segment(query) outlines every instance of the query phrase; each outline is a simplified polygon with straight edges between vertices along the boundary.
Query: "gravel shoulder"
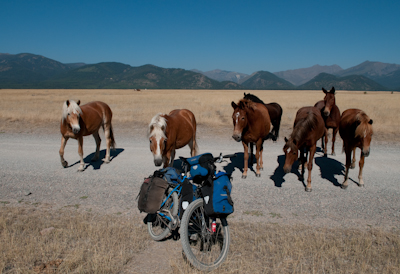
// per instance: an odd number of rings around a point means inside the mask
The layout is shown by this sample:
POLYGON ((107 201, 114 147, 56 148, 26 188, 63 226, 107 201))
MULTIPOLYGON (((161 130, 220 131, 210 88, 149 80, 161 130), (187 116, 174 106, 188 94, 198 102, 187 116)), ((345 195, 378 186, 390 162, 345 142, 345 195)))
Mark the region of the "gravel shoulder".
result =
MULTIPOLYGON (((365 183, 365 188, 357 187, 359 165, 349 173, 352 182, 346 191, 339 187, 343 180, 345 155, 341 151, 342 142, 339 136, 336 142, 336 156, 323 157, 322 152, 317 152, 312 173, 312 193, 305 192, 303 184, 298 178, 298 172, 294 168, 292 173, 284 175, 282 169, 284 158, 282 149, 284 132, 278 142, 266 141, 264 145, 264 169, 260 178, 255 177, 255 172, 249 171, 247 179, 241 179, 241 170, 243 166, 243 146, 231 139, 231 129, 210 129, 199 125, 197 137, 200 153, 210 152, 215 155, 237 153, 238 157, 231 162, 220 164, 218 168, 233 174, 233 197, 235 204, 235 213, 230 217, 230 221, 263 222, 282 224, 302 224, 320 227, 339 227, 356 228, 379 227, 386 229, 400 228, 400 188, 399 184, 400 172, 397 166, 400 161, 400 147, 399 143, 381 142, 372 143, 371 154, 366 160, 363 176, 365 183)), ((88 164, 85 172, 77 172, 79 157, 77 153, 77 142, 70 139, 66 147, 65 158, 69 164, 69 168, 62 168, 58 153, 61 138, 58 131, 43 130, 21 133, 10 131, 0 132, 0 202, 9 206, 37 205, 51 208, 74 207, 78 209, 110 214, 120 214, 133 217, 144 216, 138 212, 136 198, 143 178, 153 173, 156 168, 149 150, 146 135, 146 127, 143 125, 134 129, 126 127, 115 128, 117 147, 110 164, 105 164, 101 161, 90 163, 95 147, 94 139, 90 136, 84 138, 84 157, 88 164)), ((177 156, 189 157, 189 149, 186 147, 177 151, 177 156)), ((105 156, 105 140, 101 147, 101 157, 105 156)), ((104 141, 104 135, 101 131, 100 136, 104 141)))

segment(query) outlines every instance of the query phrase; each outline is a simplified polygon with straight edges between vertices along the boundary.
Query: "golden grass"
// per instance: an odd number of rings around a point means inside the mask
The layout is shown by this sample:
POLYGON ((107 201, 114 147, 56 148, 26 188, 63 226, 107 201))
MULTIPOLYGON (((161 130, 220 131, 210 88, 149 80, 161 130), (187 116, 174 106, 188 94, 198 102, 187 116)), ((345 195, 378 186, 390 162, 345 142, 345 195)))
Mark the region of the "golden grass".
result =
MULTIPOLYGON (((0 209, 0 273, 129 273, 129 262, 134 260, 142 251, 148 247, 151 240, 143 223, 138 220, 130 220, 123 216, 107 215, 102 216, 70 210, 55 211, 36 208, 14 208, 3 205, 0 209), (41 234, 44 228, 55 227, 47 234, 41 234)), ((284 226, 274 224, 246 223, 230 221, 232 241, 227 261, 217 269, 217 273, 400 273, 400 231, 369 230, 314 228, 302 225, 284 226)), ((200 273, 185 262, 179 251, 175 259, 169 259, 170 269, 165 269, 164 273, 200 273)), ((168 240, 162 244, 168 245, 168 240)))
MULTIPOLYGON (((83 104, 95 100, 105 101, 113 111, 113 118, 114 124, 123 123, 130 123, 134 128, 136 124, 148 124, 153 116, 159 112, 167 113, 174 109, 181 108, 190 109, 195 115, 199 125, 214 127, 231 127, 232 121, 231 117, 232 113, 231 101, 237 101, 243 97, 243 92, 254 94, 266 102, 277 102, 283 107, 282 130, 291 129, 296 112, 300 107, 314 105, 318 100, 322 100, 324 96, 323 91, 277 90, 266 91, 220 90, 145 90, 139 91, 127 90, 15 90, 4 89, 0 91, 0 120, 8 122, 0 130, 24 122, 32 123, 32 126, 51 124, 58 124, 61 117, 61 109, 63 101, 67 99, 80 99, 83 104)), ((400 136, 400 119, 398 119, 398 113, 400 101, 400 93, 381 92, 337 91, 336 101, 341 111, 350 108, 358 108, 364 110, 374 121, 374 130, 378 138, 391 140, 400 136)))

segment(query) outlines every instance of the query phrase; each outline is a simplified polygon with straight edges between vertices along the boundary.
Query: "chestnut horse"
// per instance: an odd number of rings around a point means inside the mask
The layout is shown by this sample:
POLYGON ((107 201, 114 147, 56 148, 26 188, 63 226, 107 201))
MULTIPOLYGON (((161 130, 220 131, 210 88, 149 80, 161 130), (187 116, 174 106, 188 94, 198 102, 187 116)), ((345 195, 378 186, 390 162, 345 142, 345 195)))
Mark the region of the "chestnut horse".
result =
POLYGON ((364 186, 364 182, 362 176, 362 172, 364 165, 364 158, 369 156, 370 150, 370 143, 372 138, 373 130, 372 126, 373 120, 369 118, 367 114, 363 111, 359 109, 348 109, 343 112, 341 118, 339 129, 339 133, 343 141, 343 149, 346 155, 346 161, 345 178, 343 184, 340 186, 345 190, 348 186, 348 176, 349 168, 354 168, 356 159, 355 158, 355 151, 357 147, 361 149, 361 154, 359 164, 359 186, 362 187, 364 186), (353 150, 353 160, 351 160, 351 153, 353 150))
POLYGON ((175 150, 183 147, 188 144, 190 148, 192 157, 197 154, 196 133, 196 120, 194 114, 190 111, 186 109, 178 109, 170 112, 168 115, 159 113, 153 117, 148 127, 148 136, 150 144, 150 149, 153 154, 155 166, 160 166, 163 162, 163 167, 172 166, 175 156, 175 150))
POLYGON ((244 98, 242 99, 248 99, 254 102, 264 104, 268 110, 271 122, 272 127, 273 127, 268 137, 267 138, 271 137, 271 138, 274 142, 278 140, 279 135, 280 125, 283 111, 281 106, 278 103, 274 102, 266 104, 260 99, 256 96, 252 94, 248 93, 248 94, 244 93, 244 98))
POLYGON ((111 123, 112 117, 112 112, 108 105, 103 102, 97 101, 88 103, 84 105, 80 106, 80 99, 76 102, 72 100, 66 100, 63 105, 62 117, 60 126, 60 130, 62 135, 61 143, 61 147, 59 151, 61 163, 64 168, 68 166, 67 162, 64 158, 64 149, 69 138, 78 139, 78 153, 80 157, 80 164, 78 171, 84 171, 83 150, 83 136, 93 135, 96 143, 96 151, 92 161, 97 161, 100 155, 100 146, 101 140, 99 134, 99 128, 103 127, 107 144, 106 155, 103 160, 106 164, 110 162, 110 148, 115 148, 115 142, 111 123))
POLYGON ((290 173, 293 164, 298 158, 299 150, 300 150, 301 174, 303 181, 304 179, 304 168, 307 164, 308 173, 307 185, 305 189, 308 193, 312 191, 311 182, 311 173, 313 165, 313 160, 316 149, 316 143, 326 132, 324 121, 320 112, 316 107, 301 107, 298 111, 295 118, 293 130, 289 139, 285 138, 285 144, 283 148, 285 155, 285 163, 283 168, 285 173, 290 173), (307 154, 309 150, 309 158, 307 163, 307 154))
POLYGON ((332 150, 331 154, 335 156, 335 143, 336 135, 339 129, 340 117, 340 111, 336 104, 335 99, 335 89, 333 86, 330 91, 326 91, 323 87, 322 90, 325 94, 324 100, 319 101, 313 106, 320 109, 323 118, 325 122, 325 126, 327 130, 327 134, 325 134, 325 138, 321 138, 322 149, 324 150, 324 156, 327 156, 327 152, 328 134, 329 129, 332 128, 332 150))
POLYGON ((257 160, 256 174, 257 178, 261 176, 260 171, 263 167, 262 155, 263 149, 263 143, 265 139, 269 134, 271 125, 270 118, 267 108, 262 104, 253 102, 246 99, 242 99, 236 104, 232 101, 231 105, 234 109, 232 117, 234 128, 232 138, 238 142, 242 141, 244 149, 244 169, 242 174, 242 178, 246 178, 247 176, 249 152, 248 145, 252 143, 256 143, 256 162, 257 160))

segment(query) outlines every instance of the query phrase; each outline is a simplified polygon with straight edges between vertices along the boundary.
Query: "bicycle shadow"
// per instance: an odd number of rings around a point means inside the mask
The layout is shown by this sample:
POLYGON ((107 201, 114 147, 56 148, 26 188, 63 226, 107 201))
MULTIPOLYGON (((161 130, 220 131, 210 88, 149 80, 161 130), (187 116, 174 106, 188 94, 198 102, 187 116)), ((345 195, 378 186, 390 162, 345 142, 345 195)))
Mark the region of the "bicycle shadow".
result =
MULTIPOLYGON (((106 154, 106 150, 104 149, 100 151, 100 155, 98 160, 96 161, 92 161, 93 156, 94 158, 95 152, 92 153, 88 155, 83 159, 85 164, 85 166, 84 170, 85 170, 91 166, 92 166, 94 170, 99 170, 104 163, 103 159, 104 159, 106 154)), ((124 149, 120 148, 114 150, 110 150, 110 162, 112 162, 114 158, 124 151, 124 149)), ((69 165, 68 168, 81 163, 78 161, 73 164, 69 165)))

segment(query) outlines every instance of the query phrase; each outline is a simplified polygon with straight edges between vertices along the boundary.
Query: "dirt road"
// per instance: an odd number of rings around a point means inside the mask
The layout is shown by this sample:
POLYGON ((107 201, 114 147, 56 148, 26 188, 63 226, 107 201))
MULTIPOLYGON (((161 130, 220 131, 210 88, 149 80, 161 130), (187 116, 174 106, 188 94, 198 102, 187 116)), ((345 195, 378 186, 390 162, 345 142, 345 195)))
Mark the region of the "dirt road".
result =
MULTIPOLYGON (((282 168, 284 160, 282 149, 283 145, 283 136, 275 143, 267 141, 264 147, 264 169, 260 178, 256 178, 254 171, 249 171, 247 179, 241 179, 241 170, 243 166, 243 146, 232 139, 228 129, 217 137, 206 129, 199 129, 198 138, 200 153, 210 152, 216 155, 220 153, 239 153, 233 162, 220 164, 219 168, 233 174, 233 196, 235 204, 235 212, 232 217, 231 221, 244 220, 255 222, 269 222, 287 224, 299 223, 316 226, 337 227, 400 227, 400 171, 398 167, 400 160, 400 145, 372 143, 371 154, 366 160, 364 172, 365 188, 359 188, 356 183, 351 183, 346 191, 339 187, 343 180, 344 164, 345 157, 341 150, 341 140, 337 141, 336 156, 323 157, 321 152, 317 153, 312 174, 312 193, 304 192, 303 183, 298 179, 297 172, 284 175, 282 168)), ((21 207, 24 203, 43 205, 56 208, 65 207, 75 207, 79 210, 88 210, 129 215, 139 215, 136 199, 143 178, 153 173, 155 168, 144 131, 137 131, 144 134, 116 134, 117 148, 112 154, 113 158, 110 164, 105 164, 101 161, 90 163, 96 145, 92 137, 85 137, 84 142, 84 155, 87 166, 85 172, 77 172, 79 157, 77 153, 77 141, 70 140, 66 148, 65 158, 69 163, 69 168, 63 168, 60 163, 58 152, 60 144, 60 137, 58 133, 44 135, 39 133, 27 134, 0 133, 0 202, 21 207)), ((355 169, 350 171, 350 178, 357 183, 358 163, 355 169)), ((189 149, 185 148, 177 151, 177 156, 189 157, 189 149)), ((103 140, 100 155, 104 158, 105 150, 104 135, 100 134, 103 140)))

